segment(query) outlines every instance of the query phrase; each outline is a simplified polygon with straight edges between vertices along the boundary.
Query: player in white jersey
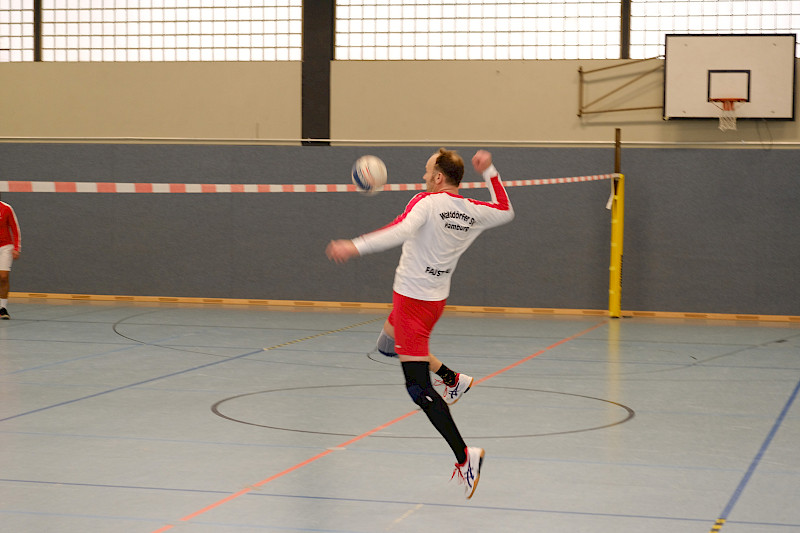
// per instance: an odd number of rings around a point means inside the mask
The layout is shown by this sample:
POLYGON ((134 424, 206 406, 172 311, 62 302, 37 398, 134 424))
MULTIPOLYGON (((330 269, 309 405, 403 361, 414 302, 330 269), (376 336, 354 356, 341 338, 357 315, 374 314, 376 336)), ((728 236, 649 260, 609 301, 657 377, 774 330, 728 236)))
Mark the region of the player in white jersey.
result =
POLYGON ((491 195, 491 202, 482 202, 462 197, 458 191, 464 171, 464 162, 457 153, 442 148, 428 159, 423 178, 426 184, 426 192, 415 195, 401 215, 386 227, 350 240, 332 240, 326 250, 328 258, 340 264, 356 256, 378 252, 402 245, 402 254, 395 274, 393 308, 384 331, 387 335, 396 334, 395 347, 405 376, 408 393, 451 447, 457 460, 454 474, 466 485, 466 497, 471 499, 478 482, 485 451, 481 448, 467 446, 453 420, 446 402, 435 391, 430 380, 429 369, 436 371, 441 362, 430 354, 428 340, 432 330, 442 313, 450 290, 451 277, 462 254, 482 231, 512 221, 514 213, 489 152, 480 149, 472 159, 474 169, 483 175, 491 195))

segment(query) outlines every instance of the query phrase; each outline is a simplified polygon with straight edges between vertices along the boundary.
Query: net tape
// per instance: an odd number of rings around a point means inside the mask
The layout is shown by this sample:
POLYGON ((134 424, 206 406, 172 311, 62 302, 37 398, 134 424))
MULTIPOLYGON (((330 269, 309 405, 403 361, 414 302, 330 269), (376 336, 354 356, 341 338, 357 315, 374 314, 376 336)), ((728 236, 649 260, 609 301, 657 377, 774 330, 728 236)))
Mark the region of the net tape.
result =
MULTIPOLYGON (((146 183, 100 182, 50 181, 10 181, 0 181, 0 192, 69 193, 164 193, 183 194, 206 193, 214 194, 227 193, 320 193, 357 192, 354 184, 208 184, 186 183, 146 183)), ((543 179, 511 180, 503 182, 506 187, 518 187, 548 185, 608 180, 618 177, 620 174, 602 174, 596 175, 543 179)), ((425 183, 391 183, 384 186, 383 191, 425 191, 425 183)), ((486 188, 486 182, 462 182, 460 188, 467 189, 486 188)))

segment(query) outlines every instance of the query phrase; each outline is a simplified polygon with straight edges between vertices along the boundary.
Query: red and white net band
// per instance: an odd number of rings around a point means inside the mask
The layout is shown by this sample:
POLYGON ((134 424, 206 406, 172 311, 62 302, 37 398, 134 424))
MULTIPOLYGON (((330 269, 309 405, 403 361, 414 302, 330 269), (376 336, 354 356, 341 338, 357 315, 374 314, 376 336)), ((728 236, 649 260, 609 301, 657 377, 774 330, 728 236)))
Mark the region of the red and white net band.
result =
MULTIPOLYGON (((109 182, 37 181, 0 181, 0 192, 70 193, 175 193, 179 194, 206 193, 303 193, 356 192, 356 187, 352 184, 204 184, 182 183, 133 183, 109 182)), ((518 180, 503 181, 506 187, 515 187, 562 184, 614 179, 618 174, 597 175, 544 179, 518 180)), ((421 191, 425 189, 425 184, 421 183, 389 183, 382 189, 385 191, 421 191)), ((462 182, 461 189, 486 188, 485 182, 462 182)))

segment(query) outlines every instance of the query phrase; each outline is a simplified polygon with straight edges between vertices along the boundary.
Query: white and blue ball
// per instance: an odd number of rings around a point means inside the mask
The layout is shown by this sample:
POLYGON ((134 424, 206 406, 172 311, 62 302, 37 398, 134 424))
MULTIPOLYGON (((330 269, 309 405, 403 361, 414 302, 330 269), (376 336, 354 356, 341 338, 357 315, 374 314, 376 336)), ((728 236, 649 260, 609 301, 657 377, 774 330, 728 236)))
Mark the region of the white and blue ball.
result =
POLYGON ((382 190, 387 181, 387 170, 383 161, 376 156, 370 155, 364 155, 357 160, 352 167, 351 178, 357 189, 361 193, 368 195, 373 195, 382 190))

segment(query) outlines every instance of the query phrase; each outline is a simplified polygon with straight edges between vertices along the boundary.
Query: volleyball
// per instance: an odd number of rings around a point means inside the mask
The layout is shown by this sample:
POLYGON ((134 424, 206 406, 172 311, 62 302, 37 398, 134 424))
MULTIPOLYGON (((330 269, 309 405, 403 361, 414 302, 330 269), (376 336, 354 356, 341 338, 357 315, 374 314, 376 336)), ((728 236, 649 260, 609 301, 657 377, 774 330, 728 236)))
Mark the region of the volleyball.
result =
POLYGON ((356 160, 352 168, 351 177, 354 184, 359 192, 368 195, 373 195, 379 192, 387 182, 387 171, 384 162, 376 156, 370 155, 365 155, 356 160))

